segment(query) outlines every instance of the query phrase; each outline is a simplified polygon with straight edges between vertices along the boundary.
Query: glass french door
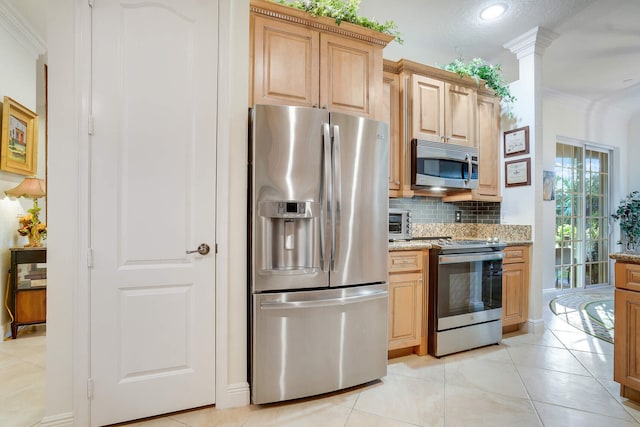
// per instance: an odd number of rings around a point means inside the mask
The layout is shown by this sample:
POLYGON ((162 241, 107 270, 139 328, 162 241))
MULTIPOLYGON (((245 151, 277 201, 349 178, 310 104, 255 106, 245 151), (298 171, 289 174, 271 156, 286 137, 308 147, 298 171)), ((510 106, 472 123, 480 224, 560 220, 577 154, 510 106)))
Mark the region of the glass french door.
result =
POLYGON ((556 146, 556 209, 555 268, 557 288, 574 288, 609 283, 609 196, 610 181, 609 176, 611 155, 609 150, 582 144, 559 143, 556 146))

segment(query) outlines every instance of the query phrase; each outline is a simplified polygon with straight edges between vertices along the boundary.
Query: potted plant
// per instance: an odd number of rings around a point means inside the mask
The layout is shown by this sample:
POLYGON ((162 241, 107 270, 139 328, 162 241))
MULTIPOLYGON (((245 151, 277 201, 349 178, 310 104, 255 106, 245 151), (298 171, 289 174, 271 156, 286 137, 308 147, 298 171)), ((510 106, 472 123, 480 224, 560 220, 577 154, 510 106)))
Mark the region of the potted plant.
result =
POLYGON ((480 58, 475 58, 467 63, 460 59, 454 61, 441 67, 446 70, 457 73, 461 77, 472 77, 479 85, 481 80, 485 81, 487 87, 493 89, 495 95, 501 98, 506 103, 512 103, 517 99, 511 94, 510 89, 502 74, 501 65, 497 64, 493 65, 480 58))
POLYGON ((368 18, 358 15, 360 0, 272 0, 278 3, 305 11, 315 16, 322 16, 334 18, 338 26, 342 21, 351 23, 380 32, 392 35, 399 44, 404 44, 401 35, 397 30, 397 25, 392 21, 387 21, 383 23, 379 23, 373 18, 368 18))
POLYGON ((620 228, 621 238, 617 243, 622 245, 623 250, 629 252, 637 252, 638 246, 640 242, 640 191, 632 191, 625 199, 620 202, 616 211, 612 216, 613 219, 620 222, 620 228))

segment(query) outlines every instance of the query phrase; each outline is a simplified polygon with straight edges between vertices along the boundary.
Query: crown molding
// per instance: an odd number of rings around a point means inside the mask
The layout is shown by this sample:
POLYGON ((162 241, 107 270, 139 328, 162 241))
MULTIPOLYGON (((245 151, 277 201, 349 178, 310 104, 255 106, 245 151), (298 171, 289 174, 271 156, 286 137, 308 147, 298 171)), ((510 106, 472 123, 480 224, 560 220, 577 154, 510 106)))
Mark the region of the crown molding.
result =
POLYGON ((559 36, 559 34, 542 27, 536 26, 527 32, 504 44, 503 47, 509 50, 517 56, 517 59, 533 54, 537 54, 542 55, 547 47, 559 36))
POLYGON ((613 105, 608 104, 604 101, 595 101, 563 92, 546 88, 543 93, 543 100, 554 102, 562 106, 576 110, 584 113, 597 111, 598 112, 607 112, 615 115, 619 117, 624 121, 630 120, 633 115, 631 112, 613 105))
POLYGON ((0 25, 12 35, 32 56, 35 60, 40 55, 46 53, 46 44, 42 38, 37 34, 31 26, 17 10, 6 0, 0 0, 0 25))

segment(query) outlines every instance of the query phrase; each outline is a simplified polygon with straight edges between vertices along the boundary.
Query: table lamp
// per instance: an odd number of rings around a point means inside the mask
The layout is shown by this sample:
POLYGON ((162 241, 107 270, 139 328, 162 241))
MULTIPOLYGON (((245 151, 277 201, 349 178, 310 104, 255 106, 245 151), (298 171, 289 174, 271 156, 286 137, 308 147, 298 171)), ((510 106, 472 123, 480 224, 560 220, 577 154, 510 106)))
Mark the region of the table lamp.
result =
POLYGON ((28 237, 29 243, 24 247, 42 247, 41 241, 46 235, 46 224, 40 222, 39 217, 40 208, 38 205, 37 199, 46 195, 44 181, 34 177, 27 177, 16 187, 5 191, 5 194, 11 197, 24 197, 33 199, 33 207, 28 210, 29 214, 19 218, 20 228, 17 230, 20 235, 28 237))

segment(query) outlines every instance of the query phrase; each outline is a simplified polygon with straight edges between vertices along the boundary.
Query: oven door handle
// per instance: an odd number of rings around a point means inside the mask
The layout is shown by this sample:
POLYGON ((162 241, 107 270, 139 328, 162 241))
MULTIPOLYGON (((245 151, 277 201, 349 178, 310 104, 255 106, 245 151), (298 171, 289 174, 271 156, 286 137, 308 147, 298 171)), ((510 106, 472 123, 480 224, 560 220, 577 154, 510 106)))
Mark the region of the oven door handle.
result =
POLYGON ((505 256, 503 252, 494 252, 490 253, 482 253, 464 254, 442 255, 438 256, 438 264, 450 264, 471 262, 482 261, 493 261, 502 260, 505 256))

